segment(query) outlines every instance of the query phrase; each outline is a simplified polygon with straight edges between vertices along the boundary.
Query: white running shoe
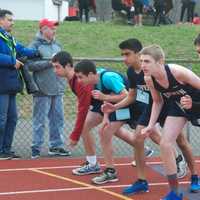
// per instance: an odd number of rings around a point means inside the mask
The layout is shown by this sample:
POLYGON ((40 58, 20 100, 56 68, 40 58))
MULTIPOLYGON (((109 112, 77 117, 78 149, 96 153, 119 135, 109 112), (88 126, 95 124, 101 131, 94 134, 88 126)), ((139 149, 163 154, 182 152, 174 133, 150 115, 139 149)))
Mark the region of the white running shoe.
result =
POLYGON ((187 163, 186 163, 184 158, 182 154, 181 154, 176 158, 177 172, 177 176, 180 180, 180 178, 184 178, 187 174, 187 163))

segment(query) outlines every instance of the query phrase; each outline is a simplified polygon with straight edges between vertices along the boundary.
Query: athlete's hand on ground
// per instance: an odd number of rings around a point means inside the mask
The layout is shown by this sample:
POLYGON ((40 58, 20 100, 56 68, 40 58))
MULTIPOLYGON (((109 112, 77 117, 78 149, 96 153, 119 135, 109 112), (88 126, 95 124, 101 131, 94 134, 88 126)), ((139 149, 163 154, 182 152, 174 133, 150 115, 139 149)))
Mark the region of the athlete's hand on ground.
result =
POLYGON ((104 96, 105 96, 101 91, 97 90, 93 90, 92 93, 92 97, 95 99, 100 100, 104 100, 104 96))
POLYGON ((192 98, 188 95, 186 95, 182 97, 181 98, 180 102, 182 107, 185 109, 191 109, 192 107, 192 98))
POLYGON ((110 113, 115 111, 116 110, 114 105, 111 103, 105 102, 101 107, 101 111, 104 113, 110 113))
POLYGON ((78 143, 78 141, 74 140, 73 141, 70 137, 69 139, 69 144, 68 145, 70 149, 73 149, 78 143))

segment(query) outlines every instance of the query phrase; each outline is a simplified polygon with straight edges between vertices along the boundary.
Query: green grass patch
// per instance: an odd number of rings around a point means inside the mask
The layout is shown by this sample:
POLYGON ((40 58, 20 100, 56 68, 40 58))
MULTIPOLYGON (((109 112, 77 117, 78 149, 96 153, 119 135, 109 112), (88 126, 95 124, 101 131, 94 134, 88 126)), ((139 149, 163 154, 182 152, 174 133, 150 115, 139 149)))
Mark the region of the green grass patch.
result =
MULTIPOLYGON (((100 22, 96 23, 88 23, 88 24, 77 22, 63 22, 58 29, 57 34, 57 38, 59 42, 63 45, 64 49, 70 52, 73 56, 80 57, 120 57, 120 52, 118 48, 118 44, 123 40, 133 37, 140 39, 142 41, 143 45, 158 44, 162 46, 166 53, 166 57, 169 59, 196 59, 197 57, 194 47, 193 42, 194 39, 200 31, 200 26, 188 25, 175 25, 161 26, 157 27, 149 26, 135 27, 126 25, 116 24, 109 22, 104 23, 100 22)), ((16 21, 14 30, 14 34, 18 40, 22 42, 27 45, 33 38, 38 30, 38 22, 32 21, 16 21)), ((199 73, 200 71, 198 65, 194 65, 194 70, 199 73)))

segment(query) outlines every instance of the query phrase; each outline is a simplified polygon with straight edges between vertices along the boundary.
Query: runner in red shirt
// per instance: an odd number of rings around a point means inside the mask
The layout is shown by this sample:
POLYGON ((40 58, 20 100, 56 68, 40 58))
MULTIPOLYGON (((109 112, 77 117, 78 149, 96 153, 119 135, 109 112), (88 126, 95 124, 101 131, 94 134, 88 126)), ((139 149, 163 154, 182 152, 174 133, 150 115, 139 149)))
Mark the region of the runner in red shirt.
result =
POLYGON ((77 113, 76 122, 73 130, 70 135, 70 145, 71 147, 75 146, 78 142, 82 132, 82 130, 88 110, 90 105, 91 97, 92 86, 90 85, 84 86, 82 83, 78 82, 78 80, 75 74, 73 66, 73 60, 71 56, 68 52, 62 51, 58 53, 52 58, 52 63, 55 68, 55 72, 58 76, 65 77, 67 80, 72 91, 77 97, 77 103, 78 101, 77 109, 77 113))

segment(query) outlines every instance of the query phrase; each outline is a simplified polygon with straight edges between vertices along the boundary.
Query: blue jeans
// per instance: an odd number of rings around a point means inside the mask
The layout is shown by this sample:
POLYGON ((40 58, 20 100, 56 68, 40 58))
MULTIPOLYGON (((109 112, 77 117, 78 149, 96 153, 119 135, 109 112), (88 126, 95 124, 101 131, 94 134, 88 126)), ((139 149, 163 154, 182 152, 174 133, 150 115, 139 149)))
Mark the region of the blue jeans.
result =
POLYGON ((13 140, 13 138, 17 122, 17 113, 16 100, 16 96, 14 95, 0 95, 0 153, 10 153, 13 140))
POLYGON ((63 133, 64 131, 64 115, 63 100, 63 96, 61 95, 58 95, 54 96, 34 96, 33 99, 33 134, 32 149, 36 149, 40 151, 41 147, 44 142, 45 124, 47 118, 48 118, 49 132, 49 146, 50 148, 57 147, 63 147, 64 145, 63 133))

